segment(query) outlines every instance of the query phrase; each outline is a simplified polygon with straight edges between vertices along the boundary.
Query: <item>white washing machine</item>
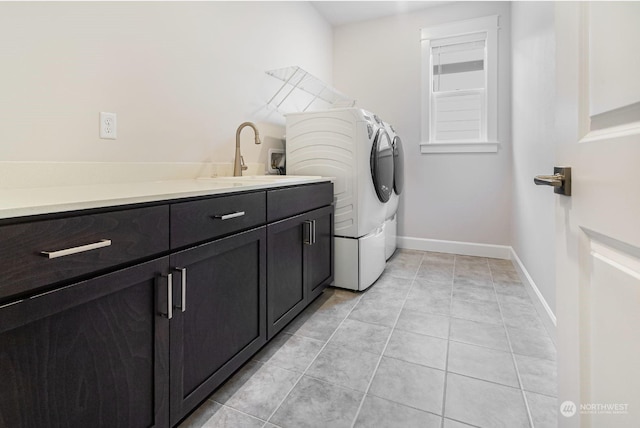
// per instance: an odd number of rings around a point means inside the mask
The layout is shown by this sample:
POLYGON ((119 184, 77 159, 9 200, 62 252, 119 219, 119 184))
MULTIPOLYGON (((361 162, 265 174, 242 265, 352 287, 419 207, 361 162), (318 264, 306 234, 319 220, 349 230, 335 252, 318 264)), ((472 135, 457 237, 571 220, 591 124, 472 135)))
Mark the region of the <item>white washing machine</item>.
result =
POLYGON ((355 107, 314 112, 294 113, 286 115, 286 161, 287 173, 293 175, 318 175, 334 177, 335 217, 335 286, 355 290, 365 290, 382 274, 386 263, 385 252, 385 220, 387 213, 387 204, 393 193, 394 167, 392 141, 383 123, 375 115, 355 107))
POLYGON ((397 248, 397 212, 400 196, 402 192, 404 184, 404 153, 401 140, 392 125, 385 123, 385 127, 392 141, 394 164, 394 176, 393 191, 388 202, 384 225, 385 233, 385 259, 388 260, 394 253, 397 248))

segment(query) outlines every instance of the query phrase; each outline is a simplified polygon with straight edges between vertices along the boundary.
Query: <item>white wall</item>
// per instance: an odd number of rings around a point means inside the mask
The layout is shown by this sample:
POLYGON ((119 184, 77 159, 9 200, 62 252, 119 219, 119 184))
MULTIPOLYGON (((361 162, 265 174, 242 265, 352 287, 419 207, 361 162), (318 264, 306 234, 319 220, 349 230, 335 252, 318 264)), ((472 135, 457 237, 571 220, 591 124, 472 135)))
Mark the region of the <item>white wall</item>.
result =
POLYGON ((332 29, 309 3, 299 2, 0 2, 0 161, 127 162, 232 162, 236 127, 245 120, 258 121, 267 145, 255 146, 249 129, 243 132, 243 151, 247 162, 255 162, 259 156, 266 157, 266 146, 281 144, 284 120, 279 114, 265 109, 265 103, 279 84, 264 71, 297 64, 330 83, 332 75, 332 29), (98 119, 100 110, 118 114, 118 140, 98 140, 98 119))
POLYGON ((394 126, 404 142, 406 169, 406 186, 399 210, 399 235, 407 237, 506 245, 510 245, 511 173, 510 107, 510 4, 506 2, 457 2, 397 16, 336 27, 334 31, 334 87, 357 99, 359 107, 373 111, 394 126), (420 154, 420 68, 421 64, 420 35, 421 28, 459 20, 496 14, 500 14, 499 49, 499 99, 498 136, 500 143, 499 153, 491 154, 420 154))
POLYGON ((513 189, 512 246, 550 307, 555 313, 555 202, 556 196, 549 187, 538 187, 533 184, 533 176, 540 174, 553 174, 555 148, 553 139, 555 107, 555 53, 554 4, 550 2, 513 2, 512 7, 512 83, 513 189))

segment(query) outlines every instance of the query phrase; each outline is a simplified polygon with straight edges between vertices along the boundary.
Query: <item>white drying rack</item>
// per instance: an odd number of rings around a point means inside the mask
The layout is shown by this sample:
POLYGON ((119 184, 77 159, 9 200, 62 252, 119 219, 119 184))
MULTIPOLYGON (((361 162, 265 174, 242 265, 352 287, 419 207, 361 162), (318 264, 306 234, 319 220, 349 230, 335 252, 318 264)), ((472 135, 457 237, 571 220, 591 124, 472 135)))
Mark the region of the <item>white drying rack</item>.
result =
POLYGON ((319 99, 329 104, 331 108, 347 107, 351 107, 355 106, 356 100, 350 98, 298 66, 290 66, 288 67, 266 71, 267 74, 284 82, 283 84, 267 103, 267 105, 275 106, 275 109, 279 111, 282 105, 289 96, 297 90, 303 91, 312 96, 311 100, 302 110, 304 113, 315 101, 319 99))

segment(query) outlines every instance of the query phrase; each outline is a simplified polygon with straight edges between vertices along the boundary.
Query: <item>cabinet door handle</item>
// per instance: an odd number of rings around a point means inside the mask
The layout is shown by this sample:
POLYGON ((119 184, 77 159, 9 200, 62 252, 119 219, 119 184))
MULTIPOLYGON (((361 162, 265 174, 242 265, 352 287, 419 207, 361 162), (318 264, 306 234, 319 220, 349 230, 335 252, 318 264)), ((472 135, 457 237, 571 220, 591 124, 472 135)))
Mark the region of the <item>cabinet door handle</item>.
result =
POLYGON ((50 259, 76 254, 100 248, 106 247, 111 245, 112 241, 108 239, 103 239, 99 241, 94 243, 93 243, 61 250, 53 251, 41 251, 40 254, 50 259))
POLYGON ((304 226, 304 238, 303 243, 307 245, 313 245, 313 222, 311 221, 305 221, 303 222, 304 226))
POLYGON ((312 244, 315 244, 316 242, 316 220, 313 220, 312 223, 312 244))
POLYGON ((213 218, 216 219, 226 220, 243 216, 245 215, 245 211, 237 211, 239 212, 235 212, 226 214, 218 215, 214 215, 213 218))
POLYGON ((180 306, 176 306, 176 308, 181 309, 182 313, 186 311, 186 294, 187 278, 186 280, 187 269, 185 268, 181 268, 177 267, 173 269, 176 271, 181 273, 181 302, 180 306))
POLYGON ((173 316, 173 303, 172 280, 172 274, 170 273, 162 277, 166 277, 167 281, 167 312, 165 313, 160 312, 160 315, 170 320, 173 316))

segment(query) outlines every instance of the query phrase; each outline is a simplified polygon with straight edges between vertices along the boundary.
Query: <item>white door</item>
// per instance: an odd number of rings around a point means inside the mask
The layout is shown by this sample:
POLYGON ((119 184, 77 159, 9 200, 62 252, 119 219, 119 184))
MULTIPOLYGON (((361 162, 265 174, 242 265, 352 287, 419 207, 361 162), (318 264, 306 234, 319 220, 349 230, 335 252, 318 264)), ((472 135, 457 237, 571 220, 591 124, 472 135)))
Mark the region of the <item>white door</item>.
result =
POLYGON ((559 427, 640 427, 640 48, 640 2, 558 2, 556 6, 557 132, 557 166, 572 166, 572 196, 556 196, 558 360, 560 411, 558 417, 559 427))

